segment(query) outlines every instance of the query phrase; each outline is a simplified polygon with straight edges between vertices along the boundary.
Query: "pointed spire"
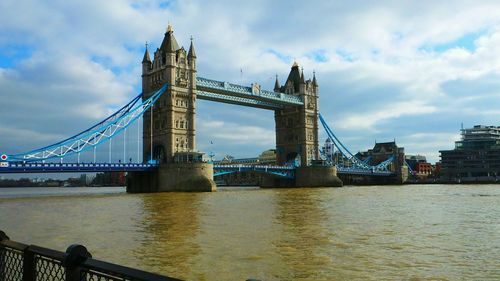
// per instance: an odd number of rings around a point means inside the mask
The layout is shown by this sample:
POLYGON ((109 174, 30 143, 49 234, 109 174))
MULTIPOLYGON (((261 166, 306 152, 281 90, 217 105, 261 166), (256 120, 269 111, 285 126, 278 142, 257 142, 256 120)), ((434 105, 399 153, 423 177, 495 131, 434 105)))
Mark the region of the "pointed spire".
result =
POLYGON ((164 51, 165 52, 174 52, 179 49, 180 49, 178 44, 173 34, 173 29, 171 24, 169 23, 167 28, 166 31, 165 36, 161 45, 160 50, 164 51))
POLYGON ((193 42, 193 38, 191 35, 191 39, 190 37, 191 41, 190 46, 188 54, 188 58, 196 58, 196 55, 193 42))
POLYGON ((294 92, 299 92, 299 85, 301 80, 299 67, 297 62, 295 61, 294 61, 287 79, 285 83, 285 85, 288 85, 290 83, 292 84, 294 88, 294 92))
POLYGON ((151 63, 151 60, 150 55, 148 49, 148 44, 147 41, 145 45, 146 47, 146 48, 142 62, 142 63, 146 63, 147 62, 151 63))
POLYGON ((276 73, 276 77, 274 89, 275 92, 279 92, 280 88, 281 88, 278 80, 278 76, 276 73))
POLYGON ((313 86, 317 86, 317 81, 315 76, 315 72, 313 69, 313 82, 312 80, 313 86))
POLYGON ((305 80, 303 71, 303 67, 302 66, 301 71, 300 82, 303 84, 305 84, 305 80))

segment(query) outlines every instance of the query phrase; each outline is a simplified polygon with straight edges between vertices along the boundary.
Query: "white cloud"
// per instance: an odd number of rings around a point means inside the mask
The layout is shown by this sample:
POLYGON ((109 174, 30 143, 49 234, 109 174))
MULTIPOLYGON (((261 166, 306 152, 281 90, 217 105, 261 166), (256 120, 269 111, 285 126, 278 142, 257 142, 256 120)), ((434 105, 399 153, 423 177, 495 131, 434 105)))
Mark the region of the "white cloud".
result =
POLYGON ((354 113, 346 118, 339 121, 339 128, 346 129, 351 129, 358 130, 363 129, 376 130, 376 125, 388 119, 392 119, 407 115, 420 115, 434 112, 437 110, 435 107, 426 105, 422 102, 418 101, 410 101, 406 102, 400 102, 386 105, 381 109, 376 111, 359 113, 354 113))

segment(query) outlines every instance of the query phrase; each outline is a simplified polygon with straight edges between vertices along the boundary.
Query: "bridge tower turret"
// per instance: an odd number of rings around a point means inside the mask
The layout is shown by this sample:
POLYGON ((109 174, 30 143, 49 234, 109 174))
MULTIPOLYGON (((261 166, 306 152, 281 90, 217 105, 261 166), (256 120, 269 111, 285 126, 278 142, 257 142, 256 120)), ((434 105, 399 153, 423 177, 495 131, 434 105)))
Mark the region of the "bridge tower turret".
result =
POLYGON ((195 112, 196 90, 196 56, 192 41, 188 55, 184 47, 179 47, 173 32, 173 27, 169 24, 160 47, 154 53, 154 58, 152 62, 149 58, 149 53, 147 49, 143 60, 142 84, 143 88, 143 99, 149 98, 151 94, 168 82, 168 89, 153 106, 153 121, 149 111, 143 115, 143 149, 144 161, 154 159, 162 163, 174 163, 174 156, 178 153, 193 152, 195 148, 195 112))
MULTIPOLYGON (((300 163, 300 166, 309 166, 313 160, 319 159, 318 126, 318 94, 319 90, 315 76, 310 80, 306 81, 304 76, 303 71, 299 71, 299 66, 295 61, 284 85, 279 88, 279 92, 299 96, 304 102, 304 106, 288 106, 283 109, 275 110, 276 134, 277 158, 278 165, 282 165, 293 162, 300 163)), ((280 84, 277 80, 275 88, 280 84)))
POLYGON ((144 76, 151 71, 152 67, 152 63, 148 49, 148 45, 146 42, 146 48, 144 56, 142 62, 142 88, 143 90, 147 88, 148 88, 148 80, 143 78, 145 77, 144 76))
POLYGON ((196 67, 196 55, 192 38, 188 53, 184 48, 179 46, 173 32, 173 27, 169 23, 160 47, 154 52, 153 61, 149 58, 149 51, 146 49, 143 61, 142 86, 143 100, 148 98, 166 83, 168 84, 167 90, 156 102, 153 107, 153 115, 149 109, 143 116, 143 161, 156 160, 159 164, 158 170, 151 172, 132 172, 127 180, 127 192, 187 191, 212 191, 217 189, 213 178, 213 165, 202 161, 202 154, 195 151, 195 106, 197 94, 196 89, 197 72, 196 67))

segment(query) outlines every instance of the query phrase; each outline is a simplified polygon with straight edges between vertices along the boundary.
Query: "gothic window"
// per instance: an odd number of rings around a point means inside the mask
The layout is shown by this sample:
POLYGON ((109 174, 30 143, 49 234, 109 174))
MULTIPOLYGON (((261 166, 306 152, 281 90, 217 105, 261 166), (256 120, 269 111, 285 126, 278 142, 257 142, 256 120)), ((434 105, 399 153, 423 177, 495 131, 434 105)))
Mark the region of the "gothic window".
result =
POLYGON ((175 123, 175 127, 178 128, 179 128, 179 120, 176 120, 175 123))

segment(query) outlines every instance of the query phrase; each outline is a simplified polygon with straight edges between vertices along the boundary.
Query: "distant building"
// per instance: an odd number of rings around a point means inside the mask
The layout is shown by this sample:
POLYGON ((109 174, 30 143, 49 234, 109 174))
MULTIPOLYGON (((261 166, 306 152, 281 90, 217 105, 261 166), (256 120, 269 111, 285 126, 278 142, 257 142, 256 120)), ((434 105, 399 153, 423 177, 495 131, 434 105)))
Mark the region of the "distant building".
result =
POLYGON ((390 168, 393 171, 397 171, 397 169, 403 165, 405 159, 404 148, 396 145, 395 141, 391 142, 375 143, 374 147, 364 152, 358 152, 355 156, 359 159, 367 162, 367 164, 374 166, 379 164, 384 161, 393 156, 395 157, 396 161, 394 161, 398 167, 391 165, 390 168))
POLYGON ((95 177, 92 182, 92 185, 101 186, 124 186, 125 184, 125 172, 105 172, 103 173, 97 173, 95 177))
POLYGON ((277 165, 277 158, 276 149, 270 149, 261 153, 258 158, 259 161, 259 165, 277 165))
POLYGON ((96 175, 94 174, 81 174, 80 178, 80 182, 84 185, 86 186, 90 186, 95 178, 96 178, 96 175))
POLYGON ((335 150, 334 144, 330 137, 328 137, 325 142, 322 149, 322 156, 326 159, 324 159, 328 164, 332 164, 337 162, 334 162, 335 150))
POLYGON ((461 130, 461 140, 455 142, 455 149, 451 150, 444 150, 440 151, 441 155, 441 177, 445 180, 461 180, 461 179, 474 181, 493 180, 497 180, 500 176, 500 127, 496 126, 489 126, 477 125, 472 128, 461 130))
POLYGON ((414 177, 415 176, 424 177, 424 178, 429 176, 433 173, 434 169, 432 165, 433 164, 428 163, 425 156, 421 155, 405 155, 405 159, 406 163, 409 168, 409 171, 413 172, 414 177))
POLYGON ((418 176, 422 176, 424 177, 428 176, 432 174, 433 170, 432 164, 425 162, 420 162, 418 163, 417 163, 414 170, 418 176))
POLYGON ((359 159, 363 161, 368 165, 375 166, 387 160, 392 157, 395 159, 387 166, 388 170, 394 172, 397 176, 400 183, 406 182, 408 175, 408 170, 405 164, 405 156, 403 147, 398 147, 395 141, 390 142, 375 143, 374 147, 364 152, 358 152, 355 156, 359 159))
MULTIPOLYGON (((258 157, 248 158, 244 158, 236 159, 230 155, 226 155, 223 159, 218 161, 214 161, 214 164, 223 165, 268 165, 268 166, 277 164, 277 155, 275 149, 270 149, 261 153, 258 157)), ((262 174, 252 171, 249 171, 241 173, 235 173, 227 174, 215 177, 215 179, 218 185, 259 185, 261 181, 262 174)))
POLYGON ((219 165, 240 165, 238 164, 245 165, 276 165, 277 161, 276 154, 276 149, 270 149, 263 152, 257 157, 245 158, 241 158, 237 159, 230 155, 227 155, 221 160, 214 161, 214 164, 219 165))

